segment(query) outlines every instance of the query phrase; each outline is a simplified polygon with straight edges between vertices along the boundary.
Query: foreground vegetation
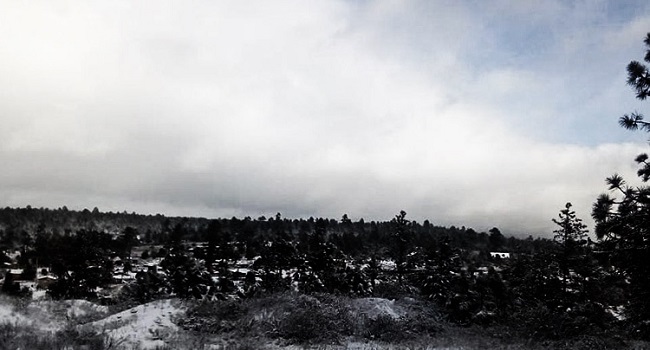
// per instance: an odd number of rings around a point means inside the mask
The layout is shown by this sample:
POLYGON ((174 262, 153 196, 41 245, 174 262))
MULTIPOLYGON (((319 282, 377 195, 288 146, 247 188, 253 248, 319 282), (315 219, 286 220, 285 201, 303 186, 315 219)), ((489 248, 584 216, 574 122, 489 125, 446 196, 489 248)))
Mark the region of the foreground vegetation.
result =
POLYGON ((603 336, 583 336, 570 339, 539 342, 510 327, 498 326, 459 326, 447 321, 436 305, 424 300, 406 297, 394 300, 378 298, 351 298, 326 294, 308 295, 293 293, 280 293, 252 299, 221 301, 161 301, 148 304, 148 311, 164 305, 157 315, 175 313, 172 326, 165 326, 164 322, 156 321, 158 325, 141 325, 143 319, 154 318, 154 314, 147 314, 141 306, 117 312, 119 306, 113 306, 111 311, 90 313, 77 316, 57 307, 57 302, 30 302, 39 306, 30 312, 31 304, 5 298, 0 301, 0 309, 10 305, 21 320, 0 325, 0 348, 5 349, 222 349, 537 349, 647 349, 650 344, 640 341, 629 341, 603 336), (142 314, 140 319, 127 316, 142 314), (55 322, 44 318, 54 318, 55 322))

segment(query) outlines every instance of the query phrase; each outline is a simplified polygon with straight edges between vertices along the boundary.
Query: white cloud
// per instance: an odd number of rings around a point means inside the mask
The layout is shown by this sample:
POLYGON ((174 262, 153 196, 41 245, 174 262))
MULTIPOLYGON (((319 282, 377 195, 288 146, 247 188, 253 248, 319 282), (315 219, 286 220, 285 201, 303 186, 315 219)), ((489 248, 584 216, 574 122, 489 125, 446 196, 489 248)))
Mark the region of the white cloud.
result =
POLYGON ((106 210, 159 211, 171 214, 218 216, 273 214, 278 211, 287 216, 342 216, 387 220, 403 208, 418 221, 429 217, 434 223, 472 226, 482 230, 496 225, 506 232, 551 233, 552 219, 568 200, 573 202, 581 217, 588 219, 590 204, 604 188, 603 179, 616 171, 634 177, 633 156, 644 149, 643 136, 624 134, 616 128, 616 117, 635 101, 625 86, 611 86, 624 75, 624 64, 640 52, 643 17, 600 28, 607 7, 568 8, 561 2, 508 6, 453 3, 376 1, 364 2, 147 2, 75 3, 62 1, 0 4, 0 32, 11 34, 0 46, 0 112, 4 126, 0 131, 0 159, 5 170, 0 176, 7 205, 99 207, 106 210), (530 27, 522 18, 533 14, 530 27))

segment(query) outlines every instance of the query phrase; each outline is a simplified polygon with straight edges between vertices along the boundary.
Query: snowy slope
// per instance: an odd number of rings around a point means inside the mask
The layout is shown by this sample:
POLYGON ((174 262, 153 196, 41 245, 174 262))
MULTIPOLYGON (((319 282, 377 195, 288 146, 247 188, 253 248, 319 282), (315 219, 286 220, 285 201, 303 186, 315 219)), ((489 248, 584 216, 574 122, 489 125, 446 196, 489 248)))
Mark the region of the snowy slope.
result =
POLYGON ((53 301, 47 300, 30 302, 26 306, 7 298, 0 301, 0 324, 9 324, 23 326, 31 326, 41 331, 54 332, 62 329, 68 324, 81 321, 86 317, 102 317, 108 315, 108 308, 85 300, 75 300, 53 301))
POLYGON ((169 338, 174 336, 178 328, 171 320, 177 317, 181 317, 185 312, 185 308, 176 300, 159 300, 132 308, 97 321, 80 326, 81 329, 90 329, 101 332, 110 337, 113 343, 125 348, 155 349, 156 347, 163 346, 169 338))

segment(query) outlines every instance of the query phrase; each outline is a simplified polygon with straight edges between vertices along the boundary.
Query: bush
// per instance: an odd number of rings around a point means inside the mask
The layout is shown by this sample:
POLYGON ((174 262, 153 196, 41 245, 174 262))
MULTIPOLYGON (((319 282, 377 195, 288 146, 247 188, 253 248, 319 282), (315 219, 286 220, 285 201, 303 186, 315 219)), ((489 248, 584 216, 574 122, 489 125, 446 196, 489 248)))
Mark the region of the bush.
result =
POLYGON ((72 329, 67 329, 59 331, 53 334, 37 334, 38 331, 27 326, 7 324, 2 324, 0 327, 0 349, 21 349, 40 350, 63 349, 75 350, 76 349, 87 349, 100 350, 112 348, 115 344, 111 344, 107 337, 97 332, 82 332, 72 329))
POLYGON ((385 281, 387 282, 377 283, 373 289, 373 296, 381 298, 392 299, 400 299, 400 298, 413 296, 418 294, 418 291, 413 287, 407 284, 400 283, 396 281, 385 281))
POLYGON ((425 305, 413 305, 405 315, 401 317, 396 317, 386 314, 378 315, 376 318, 364 317, 358 331, 358 335, 364 338, 372 340, 380 340, 388 342, 401 342, 422 336, 433 336, 441 332, 442 328, 438 315, 434 313, 431 309, 427 309, 425 305))
POLYGON ((244 327, 246 323, 245 320, 250 308, 244 301, 236 300, 229 300, 227 301, 204 301, 196 304, 188 310, 185 318, 179 321, 179 325, 184 329, 204 333, 214 334, 237 331, 240 335, 247 332, 250 327, 244 327))
POLYGON ((413 312, 408 314, 403 320, 405 330, 405 333, 410 335, 415 334, 432 336, 441 332, 442 328, 439 316, 430 311, 423 311, 421 312, 413 312))
POLYGON ((380 315, 373 319, 368 318, 364 320, 360 335, 365 338, 375 340, 391 341, 396 340, 402 340, 403 335, 402 322, 389 315, 380 315))
POLYGON ((603 337, 587 335, 583 335, 572 339, 564 343, 566 349, 585 350, 596 350, 623 349, 625 345, 622 341, 618 340, 615 338, 603 337))
POLYGON ((276 330, 276 335, 293 343, 331 343, 340 341, 340 337, 352 335, 353 325, 349 309, 342 304, 339 298, 335 298, 325 295, 320 295, 321 300, 312 297, 300 296, 295 305, 282 316, 276 330))
POLYGON ((584 303, 567 310, 552 310, 548 307, 544 305, 533 306, 529 308, 521 310, 512 316, 512 327, 518 330, 522 335, 527 336, 534 340, 565 340, 587 336, 606 336, 611 337, 615 330, 614 324, 615 319, 599 306, 592 303, 584 303))

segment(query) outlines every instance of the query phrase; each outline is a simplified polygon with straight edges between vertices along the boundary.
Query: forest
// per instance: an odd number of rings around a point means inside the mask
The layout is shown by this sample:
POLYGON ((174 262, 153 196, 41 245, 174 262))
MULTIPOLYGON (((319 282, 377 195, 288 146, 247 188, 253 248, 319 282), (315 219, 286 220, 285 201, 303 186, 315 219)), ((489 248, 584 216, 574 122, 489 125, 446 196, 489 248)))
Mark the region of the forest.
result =
MULTIPOLYGON (((46 291, 54 299, 78 299, 99 300, 98 290, 114 287, 113 271, 116 257, 128 262, 135 247, 141 247, 140 260, 158 259, 161 272, 139 271, 135 280, 122 285, 109 302, 135 305, 170 297, 214 301, 254 299, 287 292, 309 295, 329 295, 353 298, 376 297, 392 299, 409 297, 430 302, 446 321, 461 326, 500 327, 529 336, 533 341, 573 339, 586 336, 611 341, 615 336, 642 337, 647 336, 647 300, 641 280, 632 278, 642 266, 634 265, 612 247, 617 237, 603 235, 597 243, 587 238, 585 227, 568 203, 553 220, 557 225, 554 239, 505 237, 497 227, 482 233, 469 228, 443 227, 411 221, 403 210, 391 220, 382 222, 351 221, 346 214, 340 220, 326 219, 289 220, 278 215, 270 218, 219 219, 171 218, 130 214, 24 208, 6 208, 0 211, 2 222, 2 249, 6 252, 19 250, 14 267, 22 267, 25 275, 35 276, 37 267, 48 266, 57 279, 46 291), (233 267, 243 260, 252 262, 246 274, 233 273, 233 267), (491 256, 491 252, 508 252, 510 257, 491 256), (99 231, 98 227, 110 227, 114 232, 99 231)), ((18 288, 7 273, 2 289, 4 293, 27 297, 29 292, 18 288)), ((612 220, 603 220, 600 225, 614 225, 612 220)), ((5 254, 3 261, 13 263, 5 254)))

